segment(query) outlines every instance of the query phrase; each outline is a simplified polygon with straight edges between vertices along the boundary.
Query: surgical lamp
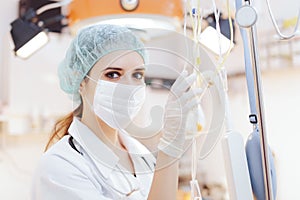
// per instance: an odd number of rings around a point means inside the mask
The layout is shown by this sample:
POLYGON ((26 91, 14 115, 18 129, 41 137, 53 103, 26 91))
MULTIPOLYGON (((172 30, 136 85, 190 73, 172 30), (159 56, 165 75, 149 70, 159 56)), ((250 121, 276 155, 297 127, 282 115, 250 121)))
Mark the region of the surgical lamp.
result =
POLYGON ((14 51, 16 56, 23 58, 27 58, 47 43, 49 39, 45 31, 42 26, 40 26, 37 24, 32 22, 31 19, 35 18, 35 13, 34 11, 30 9, 26 14, 24 17, 14 20, 11 24, 12 29, 11 30, 11 35, 15 46, 14 51))
MULTIPOLYGON (((11 31, 10 31, 12 39, 14 43, 14 49, 15 55, 21 58, 26 59, 34 53, 41 48, 46 45, 49 40, 46 27, 51 24, 60 21, 66 17, 62 15, 58 15, 48 19, 40 20, 39 15, 51 9, 57 8, 70 3, 70 0, 63 0, 63 1, 55 3, 48 4, 39 8, 35 11, 33 8, 29 8, 26 13, 22 16, 18 18, 11 23, 11 31)), ((68 25, 62 25, 63 27, 68 25)))
POLYGON ((157 30, 162 30, 179 31, 181 26, 180 21, 182 17, 182 0, 113 0, 109 1, 105 0, 72 0, 72 3, 68 7, 69 12, 68 16, 69 22, 69 26, 71 33, 75 35, 79 29, 94 24, 112 24, 125 26, 141 34, 147 38, 153 38, 162 33, 157 30))

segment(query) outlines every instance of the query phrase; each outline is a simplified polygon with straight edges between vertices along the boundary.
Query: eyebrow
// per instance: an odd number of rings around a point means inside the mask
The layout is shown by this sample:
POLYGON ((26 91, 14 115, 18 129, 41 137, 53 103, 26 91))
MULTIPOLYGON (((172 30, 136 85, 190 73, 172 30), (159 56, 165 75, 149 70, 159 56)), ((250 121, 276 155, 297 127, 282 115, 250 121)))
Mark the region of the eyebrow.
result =
MULTIPOLYGON (((123 68, 115 67, 108 67, 103 70, 102 71, 110 70, 114 70, 123 71, 124 69, 123 68)), ((137 68, 133 70, 135 71, 141 71, 146 69, 143 67, 141 68, 137 68)))
POLYGON ((111 70, 115 70, 122 71, 123 69, 122 68, 114 67, 108 67, 103 70, 101 71, 111 70))
POLYGON ((141 71, 146 69, 143 67, 141 68, 137 68, 133 70, 137 71, 141 71))

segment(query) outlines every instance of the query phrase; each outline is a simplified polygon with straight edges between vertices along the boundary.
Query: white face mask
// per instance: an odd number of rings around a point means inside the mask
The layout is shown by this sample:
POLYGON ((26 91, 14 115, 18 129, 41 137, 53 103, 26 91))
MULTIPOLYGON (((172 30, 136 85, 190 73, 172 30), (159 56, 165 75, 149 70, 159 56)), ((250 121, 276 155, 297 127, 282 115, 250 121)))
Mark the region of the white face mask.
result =
POLYGON ((129 85, 106 81, 102 80, 98 80, 97 85, 95 92, 93 106, 93 110, 97 116, 111 127, 117 129, 122 129, 126 128, 137 114, 143 105, 145 98, 145 84, 141 85, 129 85))

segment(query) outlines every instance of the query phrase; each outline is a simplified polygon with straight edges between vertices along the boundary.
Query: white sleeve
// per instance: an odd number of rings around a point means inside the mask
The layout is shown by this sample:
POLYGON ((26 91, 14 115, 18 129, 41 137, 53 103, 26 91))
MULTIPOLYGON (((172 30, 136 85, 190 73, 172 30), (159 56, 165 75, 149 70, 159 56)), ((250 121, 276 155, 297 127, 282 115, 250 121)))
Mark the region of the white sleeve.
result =
POLYGON ((112 200, 112 199, 105 197, 102 192, 101 189, 97 188, 84 172, 84 171, 88 169, 83 166, 78 167, 63 158, 56 155, 48 155, 42 159, 40 165, 34 178, 31 193, 31 200, 96 200, 112 200))

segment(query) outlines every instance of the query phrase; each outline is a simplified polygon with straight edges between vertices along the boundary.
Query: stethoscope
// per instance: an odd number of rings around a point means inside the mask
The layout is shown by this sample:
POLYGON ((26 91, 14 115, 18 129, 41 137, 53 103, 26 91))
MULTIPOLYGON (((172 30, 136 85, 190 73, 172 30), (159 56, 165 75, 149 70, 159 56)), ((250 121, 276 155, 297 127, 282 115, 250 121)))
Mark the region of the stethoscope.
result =
MULTIPOLYGON (((109 187, 112 191, 119 193, 121 196, 125 196, 128 197, 133 193, 140 190, 140 188, 138 187, 134 187, 131 181, 129 180, 128 175, 125 174, 124 169, 121 169, 121 167, 118 163, 116 166, 116 167, 121 173, 123 177, 126 181, 130 188, 129 192, 125 192, 118 189, 111 185, 106 182, 105 185, 109 187)), ((141 156, 140 158, 144 161, 151 171, 153 171, 153 169, 145 158, 146 157, 141 156)), ((102 180, 105 180, 104 176, 100 173, 101 175, 102 180)), ((153 165, 155 166, 154 162, 153 165)))
MULTIPOLYGON (((129 179, 127 175, 125 174, 124 169, 121 169, 121 167, 118 163, 116 166, 116 167, 126 181, 130 188, 129 192, 125 192, 118 189, 111 185, 106 182, 103 183, 107 186, 113 191, 121 195, 121 196, 125 196, 128 197, 133 193, 140 190, 140 188, 138 187, 134 187, 132 183, 129 179)), ((78 150, 75 145, 73 141, 74 138, 71 135, 68 141, 71 147, 80 154, 83 155, 83 153, 78 150)), ((148 161, 147 161, 145 157, 142 156, 138 158, 140 158, 142 159, 150 170, 153 171, 154 167, 155 167, 155 163, 153 163, 153 169, 151 166, 148 161)), ((103 173, 99 173, 101 177, 102 181, 103 180, 107 179, 101 174, 103 173)), ((87 154, 89 157, 89 158, 91 157, 87 154)))

